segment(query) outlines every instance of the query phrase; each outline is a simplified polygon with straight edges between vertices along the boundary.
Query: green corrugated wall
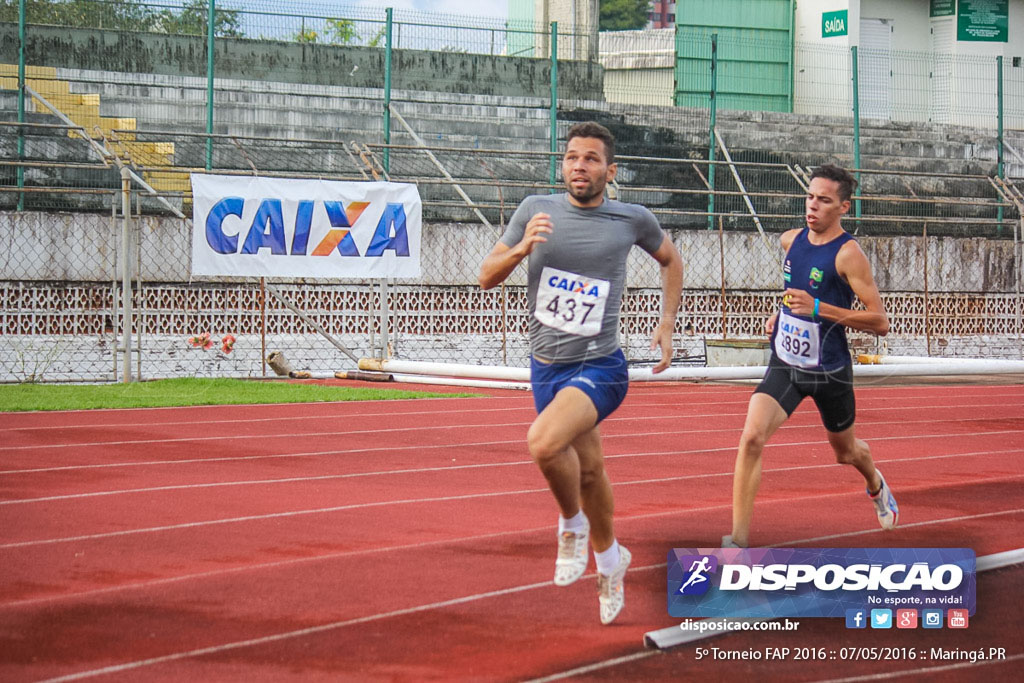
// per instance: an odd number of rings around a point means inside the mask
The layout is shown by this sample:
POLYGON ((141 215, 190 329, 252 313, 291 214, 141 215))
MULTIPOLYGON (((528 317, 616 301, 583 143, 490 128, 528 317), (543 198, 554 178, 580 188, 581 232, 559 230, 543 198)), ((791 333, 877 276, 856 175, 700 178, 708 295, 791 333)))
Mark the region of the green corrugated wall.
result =
POLYGON ((792 111, 793 0, 683 0, 677 3, 676 64, 676 81, 675 102, 678 106, 707 107, 710 82, 711 33, 718 33, 718 49, 717 108, 762 111, 792 111))

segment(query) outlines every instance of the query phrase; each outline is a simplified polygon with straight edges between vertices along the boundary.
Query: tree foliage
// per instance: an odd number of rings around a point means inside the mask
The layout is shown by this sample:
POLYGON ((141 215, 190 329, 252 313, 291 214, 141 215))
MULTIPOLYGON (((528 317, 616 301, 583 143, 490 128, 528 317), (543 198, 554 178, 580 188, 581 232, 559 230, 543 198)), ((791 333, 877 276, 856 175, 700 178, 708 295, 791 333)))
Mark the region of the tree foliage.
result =
POLYGON ((345 19, 326 19, 325 28, 322 35, 313 29, 304 27, 294 35, 294 41, 301 43, 322 43, 334 45, 358 45, 361 40, 353 21, 345 19))
POLYGON ((647 25, 650 0, 600 0, 599 30, 606 31, 642 29, 647 25))
MULTIPOLYGON (((134 31, 205 35, 207 31, 208 0, 187 0, 180 11, 151 6, 132 0, 26 0, 26 21, 31 24, 63 26, 77 28, 93 28, 134 31)), ((240 37, 244 34, 240 27, 239 10, 216 9, 213 27, 217 36, 240 37)), ((18 22, 19 0, 0 0, 0 21, 18 22)))
MULTIPOLYGON (((162 32, 171 33, 197 35, 206 35, 208 23, 208 0, 188 0, 179 14, 164 9, 160 14, 159 28, 162 32)), ((215 7, 214 18, 214 34, 223 37, 242 37, 243 33, 240 27, 239 11, 235 10, 221 9, 215 7)))

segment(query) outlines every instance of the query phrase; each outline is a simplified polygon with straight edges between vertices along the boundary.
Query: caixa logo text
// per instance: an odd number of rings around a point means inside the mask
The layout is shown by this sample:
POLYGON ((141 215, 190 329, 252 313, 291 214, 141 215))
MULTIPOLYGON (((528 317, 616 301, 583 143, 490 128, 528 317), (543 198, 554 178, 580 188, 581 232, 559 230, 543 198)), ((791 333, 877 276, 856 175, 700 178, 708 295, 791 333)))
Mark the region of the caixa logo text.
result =
POLYGON ((297 255, 328 256, 335 253, 345 257, 379 257, 390 250, 397 256, 410 257, 406 212, 403 203, 387 203, 379 219, 374 233, 364 254, 360 253, 352 234, 351 229, 369 206, 370 202, 351 202, 345 207, 341 201, 301 200, 297 202, 291 241, 288 245, 285 219, 281 199, 272 198, 262 199, 248 227, 240 251, 238 242, 243 231, 225 231, 225 223, 233 221, 232 216, 242 219, 245 201, 241 196, 223 197, 213 205, 206 219, 205 228, 206 242, 218 254, 257 254, 262 249, 268 249, 272 255, 297 255), (311 228, 317 204, 322 204, 331 228, 309 252, 311 228))
POLYGON ((721 564, 719 590, 771 591, 786 590, 795 590, 802 585, 812 585, 819 590, 874 591, 882 590, 892 592, 912 590, 947 591, 960 587, 964 577, 963 569, 955 564, 943 564, 931 569, 927 563, 915 563, 911 565, 901 564, 884 565, 868 564, 853 564, 846 566, 835 564, 816 566, 808 564, 777 564, 761 565, 721 564))
POLYGON ((586 296, 595 297, 600 296, 600 290, 598 286, 587 282, 563 277, 556 275, 549 278, 548 284, 551 288, 558 289, 573 293, 580 293, 586 296))

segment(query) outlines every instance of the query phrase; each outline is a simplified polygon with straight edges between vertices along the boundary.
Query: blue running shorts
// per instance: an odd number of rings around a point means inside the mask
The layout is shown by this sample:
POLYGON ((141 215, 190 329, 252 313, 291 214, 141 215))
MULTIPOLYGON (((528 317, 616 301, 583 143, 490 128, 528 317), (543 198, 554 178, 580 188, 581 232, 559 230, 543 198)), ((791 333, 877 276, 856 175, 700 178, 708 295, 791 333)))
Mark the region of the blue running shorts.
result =
POLYGON ((608 356, 571 363, 545 363, 531 357, 531 383, 536 410, 539 415, 560 390, 567 387, 574 387, 584 392, 591 400, 597 410, 599 422, 616 410, 625 398, 628 388, 628 367, 623 353, 620 349, 608 356))

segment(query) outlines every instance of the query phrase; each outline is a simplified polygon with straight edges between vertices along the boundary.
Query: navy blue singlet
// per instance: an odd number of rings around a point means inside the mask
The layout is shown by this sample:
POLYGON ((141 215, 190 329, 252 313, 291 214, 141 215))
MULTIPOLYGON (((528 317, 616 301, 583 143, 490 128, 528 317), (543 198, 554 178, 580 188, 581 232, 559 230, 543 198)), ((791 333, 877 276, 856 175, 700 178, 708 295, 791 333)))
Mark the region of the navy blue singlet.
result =
MULTIPOLYGON (((851 308, 854 296, 852 289, 836 271, 836 257, 841 247, 854 238, 848 233, 844 232, 838 237, 823 245, 813 245, 808 239, 809 229, 805 228, 795 237, 784 262, 785 288, 803 289, 822 302, 847 309, 851 308)), ((816 367, 807 369, 831 371, 852 363, 845 332, 845 328, 842 324, 818 318, 820 325, 820 360, 816 367)), ((784 303, 781 311, 801 320, 812 321, 811 317, 795 315, 784 303)), ((777 324, 772 339, 772 348, 775 349, 775 338, 780 332, 777 324)))

